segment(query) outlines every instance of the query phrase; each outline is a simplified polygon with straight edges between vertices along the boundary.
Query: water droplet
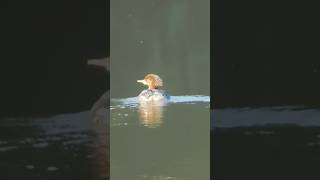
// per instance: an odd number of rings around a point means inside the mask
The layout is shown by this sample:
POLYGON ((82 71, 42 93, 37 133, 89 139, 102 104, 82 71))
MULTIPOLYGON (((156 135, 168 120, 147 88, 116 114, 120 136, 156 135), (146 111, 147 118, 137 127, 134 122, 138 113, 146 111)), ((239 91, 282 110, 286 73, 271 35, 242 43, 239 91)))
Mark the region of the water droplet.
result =
POLYGON ((47 170, 50 171, 57 171, 58 169, 59 168, 55 167, 51 166, 53 167, 48 167, 47 170))
POLYGON ((27 165, 26 168, 30 170, 35 168, 35 166, 31 165, 27 165))

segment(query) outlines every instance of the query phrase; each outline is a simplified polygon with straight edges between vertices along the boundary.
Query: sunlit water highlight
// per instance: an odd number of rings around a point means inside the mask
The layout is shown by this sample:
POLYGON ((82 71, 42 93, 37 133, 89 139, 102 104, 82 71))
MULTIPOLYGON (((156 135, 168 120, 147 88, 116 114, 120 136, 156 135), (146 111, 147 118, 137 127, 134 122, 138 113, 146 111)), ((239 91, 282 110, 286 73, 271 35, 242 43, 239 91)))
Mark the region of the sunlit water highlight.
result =
MULTIPOLYGON (((185 95, 183 96, 170 96, 170 100, 164 103, 139 103, 138 97, 131 97, 120 99, 111 99, 111 105, 110 110, 114 112, 118 112, 116 117, 110 117, 114 120, 116 119, 121 120, 125 119, 130 119, 129 114, 133 113, 133 112, 137 111, 139 116, 138 118, 141 125, 152 128, 158 127, 162 124, 163 112, 167 106, 171 105, 186 104, 206 104, 204 108, 209 108, 210 97, 202 95, 185 95)), ((118 126, 124 125, 126 126, 132 123, 126 121, 122 122, 118 121, 111 121, 111 126, 118 126)))

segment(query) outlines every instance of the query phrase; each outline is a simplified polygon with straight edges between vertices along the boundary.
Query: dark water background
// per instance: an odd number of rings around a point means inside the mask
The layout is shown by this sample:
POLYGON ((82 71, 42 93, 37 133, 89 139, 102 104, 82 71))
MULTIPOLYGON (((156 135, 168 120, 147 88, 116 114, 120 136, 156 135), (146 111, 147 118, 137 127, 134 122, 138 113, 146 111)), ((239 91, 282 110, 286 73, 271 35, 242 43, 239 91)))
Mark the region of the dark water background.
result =
POLYGON ((75 112, 87 110, 104 91, 109 88, 108 78, 104 70, 87 66, 87 59, 102 58, 110 56, 109 44, 110 20, 109 11, 109 2, 96 0, 90 2, 86 1, 68 2, 60 0, 57 1, 50 1, 45 3, 40 1, 26 2, 25 1, 7 2, 1 8, 1 31, 0 36, 2 40, 0 43, 1 47, 1 57, 3 60, 0 67, 1 97, 0 108, 1 106, 1 116, 20 115, 45 115, 64 112, 75 112))
POLYGON ((106 179, 108 166, 107 159, 107 127, 105 123, 95 123, 89 115, 89 111, 95 102, 109 87, 109 77, 104 68, 91 66, 87 64, 88 59, 103 58, 110 56, 109 46, 110 18, 109 2, 96 0, 92 1, 81 1, 73 2, 59 0, 55 1, 4 1, 1 7, 1 28, 0 37, 1 41, 0 92, 0 179, 6 180, 23 179, 106 179))
POLYGON ((271 107, 267 106, 258 108, 256 107, 215 109, 212 111, 211 122, 211 178, 222 179, 232 179, 238 177, 249 179, 300 179, 302 178, 311 179, 318 176, 318 168, 320 160, 319 153, 320 123, 319 119, 320 115, 319 109, 306 107, 292 106, 275 106, 271 107))
POLYGON ((0 156, 1 160, 0 165, 1 168, 0 179, 22 179, 20 178, 30 179, 104 179, 108 176, 107 169, 109 167, 107 160, 107 153, 108 149, 107 142, 106 121, 98 123, 93 123, 90 117, 89 111, 71 114, 62 114, 50 117, 26 118, 18 117, 8 118, 2 118, 0 127, 1 131, 0 146, 0 156))
POLYGON ((290 2, 284 0, 276 1, 238 1, 234 0, 228 1, 216 0, 212 9, 213 17, 213 56, 211 70, 212 87, 211 92, 212 97, 211 136, 211 179, 218 179, 310 179, 319 178, 317 167, 319 167, 319 113, 320 97, 319 54, 317 50, 319 36, 313 22, 319 17, 312 4, 290 2))

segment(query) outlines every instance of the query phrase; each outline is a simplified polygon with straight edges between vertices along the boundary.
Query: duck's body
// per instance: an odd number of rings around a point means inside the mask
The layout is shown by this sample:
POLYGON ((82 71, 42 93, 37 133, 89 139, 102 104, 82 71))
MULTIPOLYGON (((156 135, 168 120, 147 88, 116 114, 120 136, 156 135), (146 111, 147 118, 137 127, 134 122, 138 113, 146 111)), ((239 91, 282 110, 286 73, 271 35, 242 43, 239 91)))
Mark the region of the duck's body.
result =
POLYGON ((138 97, 140 102, 151 102, 149 101, 156 102, 162 102, 170 99, 170 96, 166 93, 167 92, 158 88, 162 86, 163 86, 163 82, 161 78, 157 75, 153 74, 147 74, 143 80, 139 80, 136 82, 139 82, 143 84, 148 86, 148 89, 144 90, 140 93, 138 97))
POLYGON ((147 90, 143 90, 139 95, 139 97, 138 95, 140 101, 158 101, 169 100, 170 98, 170 97, 166 92, 166 91, 158 89, 145 89, 147 90))

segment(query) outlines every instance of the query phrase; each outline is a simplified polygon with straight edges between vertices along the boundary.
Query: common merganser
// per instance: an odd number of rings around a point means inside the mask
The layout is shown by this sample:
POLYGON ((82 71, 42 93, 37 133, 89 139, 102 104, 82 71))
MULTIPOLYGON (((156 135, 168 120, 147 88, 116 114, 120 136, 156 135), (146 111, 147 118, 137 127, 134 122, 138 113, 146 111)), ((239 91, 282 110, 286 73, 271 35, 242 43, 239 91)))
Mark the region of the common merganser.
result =
POLYGON ((138 96, 140 101, 145 102, 150 101, 155 102, 169 100, 170 98, 170 96, 166 93, 167 92, 158 88, 162 86, 163 86, 163 82, 161 78, 157 75, 153 74, 147 74, 144 78, 143 80, 137 80, 137 82, 141 83, 148 86, 148 89, 143 90, 138 96))

